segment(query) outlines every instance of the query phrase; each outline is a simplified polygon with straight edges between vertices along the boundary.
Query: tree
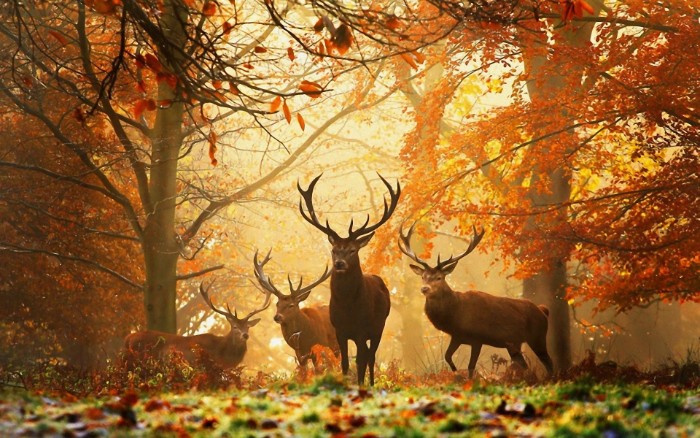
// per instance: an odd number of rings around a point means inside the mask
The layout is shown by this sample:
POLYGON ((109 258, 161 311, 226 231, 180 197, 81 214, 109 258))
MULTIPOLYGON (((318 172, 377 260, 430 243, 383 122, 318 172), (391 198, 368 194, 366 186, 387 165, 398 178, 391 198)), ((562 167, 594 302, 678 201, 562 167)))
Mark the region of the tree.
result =
MULTIPOLYGON (((94 0, 71 3, 16 2, 8 5, 0 23, 4 53, 0 69, 0 87, 5 103, 45 126, 56 141, 53 146, 75 155, 83 169, 52 169, 50 163, 39 171, 105 197, 114 208, 118 208, 130 228, 122 233, 137 242, 142 258, 143 278, 138 270, 119 274, 133 287, 142 283, 147 328, 172 332, 176 331, 176 285, 179 280, 197 277, 220 267, 211 266, 184 273, 178 272, 178 261, 196 255, 205 245, 208 238, 199 236, 203 225, 230 205, 239 202, 270 181, 296 160, 310 141, 276 165, 233 188, 220 192, 209 181, 209 171, 197 171, 196 151, 206 150, 212 167, 219 163, 229 144, 234 151, 236 137, 247 136, 250 128, 267 134, 266 142, 259 144, 260 154, 287 153, 284 132, 277 129, 281 121, 292 122, 292 103, 323 97, 331 80, 342 72, 342 65, 295 54, 300 45, 289 45, 278 38, 264 2, 225 5, 210 1, 168 0, 156 3, 135 1, 94 0), (323 86, 310 78, 328 79, 323 86), (236 120, 237 126, 226 125, 225 120, 236 120), (192 217, 181 217, 177 211, 189 213, 192 217)), ((325 121, 320 131, 358 107, 349 105, 325 121)), ((300 129, 305 128, 301 114, 295 116, 300 129)), ((312 33, 308 40, 319 39, 312 33)))

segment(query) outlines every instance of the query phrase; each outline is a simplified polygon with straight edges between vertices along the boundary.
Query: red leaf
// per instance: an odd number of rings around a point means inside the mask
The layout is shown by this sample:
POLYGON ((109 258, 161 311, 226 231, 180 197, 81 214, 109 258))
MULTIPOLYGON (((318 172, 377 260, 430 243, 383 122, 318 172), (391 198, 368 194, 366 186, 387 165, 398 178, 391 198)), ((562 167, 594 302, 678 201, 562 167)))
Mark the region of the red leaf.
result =
POLYGON ((270 108, 270 112, 275 113, 273 112, 277 112, 281 104, 281 98, 280 96, 276 96, 271 103, 270 108))
POLYGON ((202 11, 205 16, 213 16, 217 11, 217 5, 215 2, 211 1, 206 1, 203 6, 203 7, 202 11))
POLYGON ((252 64, 248 63, 244 63, 243 66, 245 68, 250 69, 254 69, 254 66, 252 64))
POLYGON ((320 33, 323 29, 324 27, 324 23, 323 18, 319 18, 317 22, 315 23, 313 28, 316 33, 320 33))
POLYGON ((291 62, 295 60, 295 55, 293 50, 290 46, 287 50, 287 55, 291 62))
POLYGON ((389 29, 391 30, 395 30, 399 28, 401 26, 401 22, 397 17, 393 16, 392 16, 385 22, 385 26, 389 29))
POLYGON ((136 66, 140 69, 144 67, 145 67, 146 64, 144 56, 140 54, 138 54, 134 56, 136 66))
POLYGON ((305 80, 302 80, 300 86, 299 84, 299 89, 305 94, 310 97, 314 99, 320 97, 323 90, 322 86, 316 83, 305 80))
POLYGON ((254 49, 254 52, 257 53, 263 53, 267 52, 267 49, 264 47, 260 46, 256 46, 254 49))
POLYGON ((158 102, 158 108, 162 109, 166 109, 170 107, 172 104, 172 100, 170 99, 163 99, 158 102))
POLYGON ((305 122, 301 114, 299 113, 297 113, 297 120, 302 131, 306 130, 305 129, 305 122))
POLYGON ((68 44, 68 41, 64 35, 57 31, 52 30, 48 32, 48 33, 57 40, 60 44, 64 46, 68 44))
POLYGON ((233 25, 227 21, 223 23, 223 35, 228 35, 231 31, 233 29, 233 25))
POLYGON ((213 80, 212 83, 213 88, 217 90, 221 88, 222 87, 222 83, 221 80, 213 80))
POLYGON ((134 117, 138 119, 143 115, 144 111, 152 111, 156 109, 156 102, 152 99, 141 99, 136 102, 134 106, 134 117))
POLYGON ((232 94, 236 95, 236 96, 240 95, 240 92, 236 84, 235 84, 231 82, 229 84, 229 88, 232 94))
POLYGON ((291 113, 286 101, 287 100, 285 100, 282 106, 283 111, 285 118, 289 125, 291 122, 291 113))
POLYGON ((348 51, 351 46, 353 42, 353 38, 351 30, 348 25, 343 23, 337 29, 332 39, 333 45, 338 51, 339 54, 342 55, 348 51))
POLYGON ((161 72, 162 66, 157 57, 150 53, 145 55, 145 64, 153 71, 157 73, 161 72))
POLYGON ((159 73, 156 75, 156 79, 159 83, 164 82, 166 82, 171 89, 175 89, 177 87, 178 79, 174 74, 168 73, 159 73))

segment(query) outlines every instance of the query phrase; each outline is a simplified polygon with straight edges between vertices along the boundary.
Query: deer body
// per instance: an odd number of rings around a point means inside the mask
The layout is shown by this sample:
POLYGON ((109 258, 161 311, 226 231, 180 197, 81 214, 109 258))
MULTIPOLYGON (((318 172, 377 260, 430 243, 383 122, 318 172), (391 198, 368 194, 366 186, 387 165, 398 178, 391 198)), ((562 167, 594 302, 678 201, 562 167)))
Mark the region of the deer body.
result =
POLYGON ((247 350, 247 341, 249 337, 249 329, 258 323, 260 319, 249 319, 254 315, 266 309, 270 304, 270 293, 267 294, 264 304, 244 317, 238 318, 236 310, 232 312, 227 304, 226 310, 218 309, 212 304, 207 290, 200 284, 200 294, 208 306, 215 312, 225 316, 230 326, 230 332, 224 336, 220 336, 209 333, 187 336, 182 336, 164 332, 149 330, 132 333, 126 336, 124 346, 126 352, 127 368, 131 368, 136 361, 148 357, 155 357, 163 360, 167 354, 173 352, 179 352, 188 363, 196 364, 200 358, 208 360, 221 369, 226 369, 236 367, 241 363, 247 350))
POLYGON ((380 175, 380 179, 389 190, 390 200, 389 204, 384 198, 384 211, 379 221, 369 226, 369 214, 364 224, 354 230, 352 219, 348 231, 348 237, 342 239, 326 222, 325 226, 320 223, 313 206, 312 198, 313 190, 321 175, 318 175, 305 191, 298 185, 306 210, 299 204, 300 213, 305 220, 325 234, 332 246, 333 269, 331 275, 331 296, 329 305, 330 319, 335 329, 341 355, 341 369, 345 376, 349 370, 348 342, 352 340, 356 344, 357 354, 356 360, 358 385, 363 385, 368 366, 370 386, 374 384, 374 369, 376 354, 390 309, 389 292, 383 280, 378 276, 364 274, 360 266, 359 250, 368 244, 376 229, 388 220, 397 205, 401 190, 398 184, 396 190, 380 175))
POLYGON ((328 348, 333 351, 335 355, 339 354, 339 348, 334 328, 330 319, 329 307, 326 305, 301 308, 297 315, 283 320, 280 325, 283 336, 288 345, 294 349, 299 363, 301 367, 305 367, 310 358, 315 368, 319 366, 316 361, 316 357, 312 353, 312 348, 316 345, 320 345, 328 348))
POLYGON ((553 370, 552 363, 547 351, 546 338, 548 327, 548 309, 544 305, 537 306, 529 300, 495 296, 479 291, 455 292, 447 283, 445 277, 453 271, 460 259, 470 253, 480 241, 483 234, 475 234, 468 249, 457 257, 440 262, 440 258, 434 268, 416 256, 410 248, 411 229, 405 237, 401 232, 400 249, 420 265, 410 265, 411 269, 422 277, 423 283, 421 290, 426 299, 424 309, 427 317, 437 329, 450 335, 451 339, 445 354, 445 360, 453 371, 457 370, 452 358, 457 349, 464 344, 471 346, 470 358, 468 367, 469 377, 473 375, 482 346, 487 345, 507 349, 512 361, 524 368, 528 368, 520 348, 524 342, 528 344, 551 375, 553 370))
POLYGON ((188 363, 195 364, 202 354, 222 369, 234 368, 242 362, 247 349, 247 332, 245 338, 232 332, 225 336, 218 336, 210 333, 191 336, 181 336, 158 331, 149 330, 132 333, 125 338, 125 349, 131 354, 143 357, 145 355, 162 358, 170 352, 179 352, 188 363))
POLYGON ((355 343, 357 350, 358 384, 362 384, 367 367, 369 367, 370 385, 374 384, 374 367, 376 354, 390 309, 390 298, 388 289, 381 278, 375 275, 364 275, 361 271, 358 258, 356 265, 357 269, 342 273, 334 272, 331 276, 330 318, 336 332, 341 354, 341 368, 346 375, 349 367, 348 348, 348 341, 351 340, 355 343))
POLYGON ((329 275, 328 268, 319 279, 310 285, 302 288, 301 280, 296 288, 288 276, 290 294, 284 294, 274 286, 271 279, 264 271, 264 266, 270 259, 270 253, 259 263, 257 251, 254 257, 254 269, 255 275, 262 288, 277 297, 276 313, 274 317, 275 322, 279 323, 285 341, 294 350, 300 366, 304 369, 310 358, 314 366, 318 370, 320 365, 312 352, 312 348, 316 345, 327 347, 337 355, 339 351, 335 330, 331 322, 329 309, 328 305, 322 305, 300 308, 300 303, 307 299, 314 287, 326 280, 329 275))

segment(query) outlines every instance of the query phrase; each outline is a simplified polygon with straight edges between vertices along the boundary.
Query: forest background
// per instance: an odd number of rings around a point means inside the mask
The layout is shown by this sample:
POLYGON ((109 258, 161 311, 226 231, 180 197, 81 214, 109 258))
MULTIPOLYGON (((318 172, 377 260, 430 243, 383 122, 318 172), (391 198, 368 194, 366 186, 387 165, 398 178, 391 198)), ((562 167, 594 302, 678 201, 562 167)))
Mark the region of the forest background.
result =
MULTIPOLYGON (((290 278, 316 278, 330 261, 327 239, 300 220, 296 182, 304 186, 323 169, 314 205, 338 229, 381 213, 384 189, 376 174, 402 182, 402 199, 390 222, 380 229, 362 255, 366 271, 381 274, 392 292, 392 311, 378 355, 379 363, 395 360, 412 373, 440 370, 447 339, 424 318, 419 283, 395 244, 401 223, 417 221, 425 258, 463 250, 474 225, 487 230, 482 242, 449 279, 455 290, 477 289, 504 296, 524 296, 550 306, 550 351, 560 370, 593 350, 599 359, 650 367, 685 354, 700 338, 700 286, 699 123, 700 9, 690 0, 649 4, 641 1, 471 2, 430 1, 345 3, 292 1, 93 0, 73 2, 7 2, 1 6, 0 141, 0 344, 0 365, 8 371, 38 364, 65 364, 81 369, 100 368, 119 351, 125 334, 144 327, 183 334, 227 330, 198 296, 199 283, 211 284, 213 301, 246 310, 259 306, 262 296, 251 281, 253 252, 272 250, 273 260, 266 269, 279 286, 290 278)), ((296 363, 269 311, 252 331, 244 367, 255 372, 293 371, 296 363)), ((313 292, 308 302, 328 302, 327 283, 313 292)), ((482 367, 490 367, 492 350, 482 353, 482 367)), ((456 362, 464 369, 466 347, 456 362)))

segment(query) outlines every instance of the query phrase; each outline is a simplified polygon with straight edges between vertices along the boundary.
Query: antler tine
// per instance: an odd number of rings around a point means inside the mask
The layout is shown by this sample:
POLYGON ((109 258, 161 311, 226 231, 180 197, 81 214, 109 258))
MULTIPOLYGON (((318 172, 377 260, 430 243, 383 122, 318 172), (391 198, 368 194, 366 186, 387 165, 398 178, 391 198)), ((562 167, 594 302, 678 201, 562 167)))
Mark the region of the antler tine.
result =
POLYGON ((331 229, 327 220, 325 226, 322 226, 316 215, 313 205, 312 197, 315 186, 323 174, 323 172, 311 181, 311 182, 306 190, 301 188, 299 181, 297 183, 298 190, 302 196, 302 199, 299 203, 299 210, 302 216, 305 220, 325 234, 330 236, 333 238, 338 239, 339 237, 337 233, 331 229), (306 206, 308 213, 303 210, 302 200, 306 206))
POLYGON ((279 298, 284 296, 272 283, 271 279, 268 275, 264 273, 263 268, 266 263, 271 259, 271 250, 269 250, 262 262, 258 262, 258 250, 255 251, 254 258, 254 273, 257 280, 261 287, 266 291, 273 294, 279 298))
POLYGON ((288 276, 289 287, 292 296, 299 301, 305 300, 313 289, 314 288, 323 282, 331 275, 331 270, 330 272, 327 264, 321 277, 311 284, 306 286, 302 288, 303 277, 301 276, 298 284, 295 289, 290 277, 288 276))
POLYGON ((446 260, 441 262, 438 255, 438 261, 436 269, 442 269, 450 265, 455 264, 462 258, 472 252, 481 240, 486 230, 482 228, 481 232, 477 233, 475 226, 473 224, 473 236, 471 241, 467 249, 461 254, 455 257, 451 256, 446 260))
POLYGON ((391 185, 381 174, 377 173, 377 174, 389 191, 390 199, 390 203, 387 203, 386 197, 383 198, 384 202, 384 213, 378 222, 371 226, 367 226, 370 219, 368 214, 367 220, 361 227, 354 231, 352 231, 352 222, 349 232, 349 237, 354 239, 375 231, 376 229, 387 221, 393 213, 398 203, 401 192, 400 182, 397 181, 397 187, 395 192, 394 189, 391 185))
POLYGON ((247 320, 248 320, 253 316, 265 310, 270 306, 272 293, 268 290, 265 296, 266 296, 265 302, 263 303, 262 307, 256 309, 252 311, 244 318, 242 319, 247 320))
POLYGON ((429 269, 430 267, 427 262, 424 261, 419 258, 410 247, 410 239, 412 235, 416 223, 415 221, 409 229, 407 235, 404 235, 403 230, 403 223, 401 224, 399 232, 400 236, 399 242, 399 249, 406 255, 414 261, 420 264, 424 269, 429 269))
POLYGON ((208 293, 209 288, 213 285, 213 281, 205 290, 203 286, 203 281, 200 285, 200 293, 202 297, 206 303, 214 312, 218 313, 227 317, 235 317, 235 313, 231 312, 228 304, 226 304, 228 312, 217 308, 213 304, 208 293))

